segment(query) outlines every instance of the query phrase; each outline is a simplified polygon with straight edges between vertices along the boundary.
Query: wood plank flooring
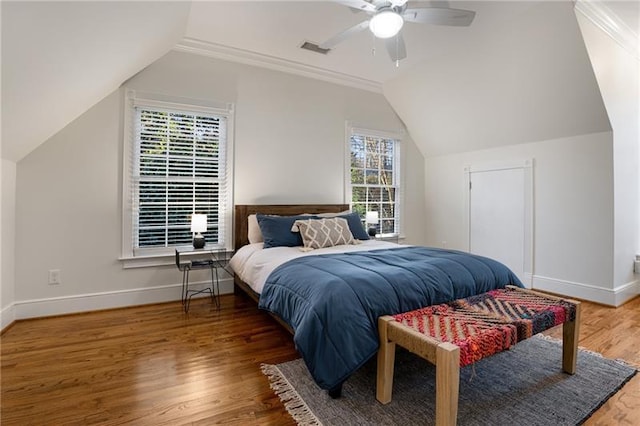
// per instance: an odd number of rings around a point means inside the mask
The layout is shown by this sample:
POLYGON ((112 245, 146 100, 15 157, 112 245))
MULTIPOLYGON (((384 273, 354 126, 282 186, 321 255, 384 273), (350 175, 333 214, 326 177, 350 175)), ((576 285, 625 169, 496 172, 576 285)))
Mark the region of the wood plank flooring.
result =
MULTIPOLYGON (((291 336, 266 314, 257 310, 255 302, 242 295, 224 295, 218 312, 208 299, 194 300, 188 315, 182 314, 180 302, 17 322, 1 336, 1 404, 0 419, 2 425, 178 425, 185 424, 290 425, 294 424, 259 369, 260 363, 278 363, 297 358, 291 336)), ((640 367, 640 297, 616 310, 590 303, 584 303, 579 345, 612 358, 622 358, 640 367)), ((634 378, 588 421, 586 425, 638 425, 640 417, 640 375, 634 378)), ((559 338, 562 330, 556 328, 547 333, 559 338)))

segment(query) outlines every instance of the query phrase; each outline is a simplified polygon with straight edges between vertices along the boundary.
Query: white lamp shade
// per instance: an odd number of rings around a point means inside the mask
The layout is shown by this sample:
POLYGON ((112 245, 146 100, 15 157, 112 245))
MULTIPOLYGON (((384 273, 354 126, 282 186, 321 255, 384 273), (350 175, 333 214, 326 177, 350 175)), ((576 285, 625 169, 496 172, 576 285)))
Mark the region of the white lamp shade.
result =
POLYGON ((369 23, 369 28, 374 35, 379 38, 389 38, 394 36, 399 32, 403 25, 404 21, 402 17, 397 13, 391 10, 385 10, 373 16, 369 23))
POLYGON ((379 216, 377 211, 369 211, 371 212, 366 212, 365 221, 368 224, 378 224, 379 220, 379 216))
POLYGON ((192 214, 191 221, 191 232, 197 233, 206 232, 207 228, 207 215, 205 214, 192 214))

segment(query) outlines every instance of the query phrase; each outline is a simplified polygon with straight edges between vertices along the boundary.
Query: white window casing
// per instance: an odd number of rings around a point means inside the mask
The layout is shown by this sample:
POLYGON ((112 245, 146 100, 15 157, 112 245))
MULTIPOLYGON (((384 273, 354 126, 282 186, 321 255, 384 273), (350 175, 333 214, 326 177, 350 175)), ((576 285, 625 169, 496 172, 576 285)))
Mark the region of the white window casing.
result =
POLYGON ((352 210, 358 212, 364 220, 365 211, 379 211, 379 222, 378 231, 382 236, 389 235, 402 236, 402 211, 404 203, 403 179, 401 154, 403 131, 388 131, 369 129, 354 125, 348 122, 346 128, 345 191, 346 200, 350 203, 352 210))
POLYGON ((151 266, 171 263, 176 246, 191 244, 190 217, 193 213, 207 213, 207 248, 230 250, 232 246, 233 174, 233 105, 200 100, 141 93, 128 89, 125 94, 124 122, 122 259, 127 267, 151 266))

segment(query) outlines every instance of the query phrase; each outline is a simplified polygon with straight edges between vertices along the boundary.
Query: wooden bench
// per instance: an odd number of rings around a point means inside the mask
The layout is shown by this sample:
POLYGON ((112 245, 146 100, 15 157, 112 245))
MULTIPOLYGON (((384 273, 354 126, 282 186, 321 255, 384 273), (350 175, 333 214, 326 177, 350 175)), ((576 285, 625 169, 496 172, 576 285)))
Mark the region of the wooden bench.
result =
POLYGON ((455 425, 457 418, 460 368, 507 349, 518 342, 557 325, 563 324, 563 346, 562 369, 569 374, 575 374, 576 367, 580 312, 580 302, 555 297, 515 287, 508 287, 502 290, 497 290, 448 303, 424 308, 392 316, 379 317, 380 348, 378 353, 376 398, 383 404, 391 402, 396 344, 426 359, 436 366, 436 426, 455 425))

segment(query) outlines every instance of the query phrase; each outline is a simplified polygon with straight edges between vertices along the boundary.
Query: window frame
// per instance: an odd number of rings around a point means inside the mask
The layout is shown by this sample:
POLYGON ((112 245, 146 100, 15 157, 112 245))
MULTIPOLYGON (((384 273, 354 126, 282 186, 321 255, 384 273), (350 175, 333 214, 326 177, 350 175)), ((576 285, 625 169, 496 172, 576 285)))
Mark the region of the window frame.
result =
POLYGON ((122 206, 122 254, 119 259, 125 262, 124 268, 165 265, 172 263, 175 252, 175 246, 163 247, 134 248, 134 197, 136 193, 134 174, 139 156, 137 152, 136 117, 136 107, 143 107, 179 111, 197 114, 214 115, 224 117, 226 121, 225 162, 225 204, 223 210, 219 212, 219 221, 222 232, 222 237, 218 244, 210 246, 206 248, 232 250, 233 218, 233 172, 234 108, 233 104, 198 99, 184 98, 139 92, 129 89, 124 93, 123 175, 122 206))
MULTIPOLYGON (((404 135, 404 130, 383 130, 373 129, 347 122, 346 124, 344 181, 345 183, 345 202, 349 204, 353 211, 353 195, 351 177, 351 139, 353 135, 394 140, 393 180, 396 184, 390 186, 395 188, 396 196, 394 213, 395 229, 393 233, 378 234, 380 238, 403 238, 404 190, 404 172, 402 150, 402 142, 404 135)), ((367 226, 362 217, 361 219, 366 228, 367 226)))

